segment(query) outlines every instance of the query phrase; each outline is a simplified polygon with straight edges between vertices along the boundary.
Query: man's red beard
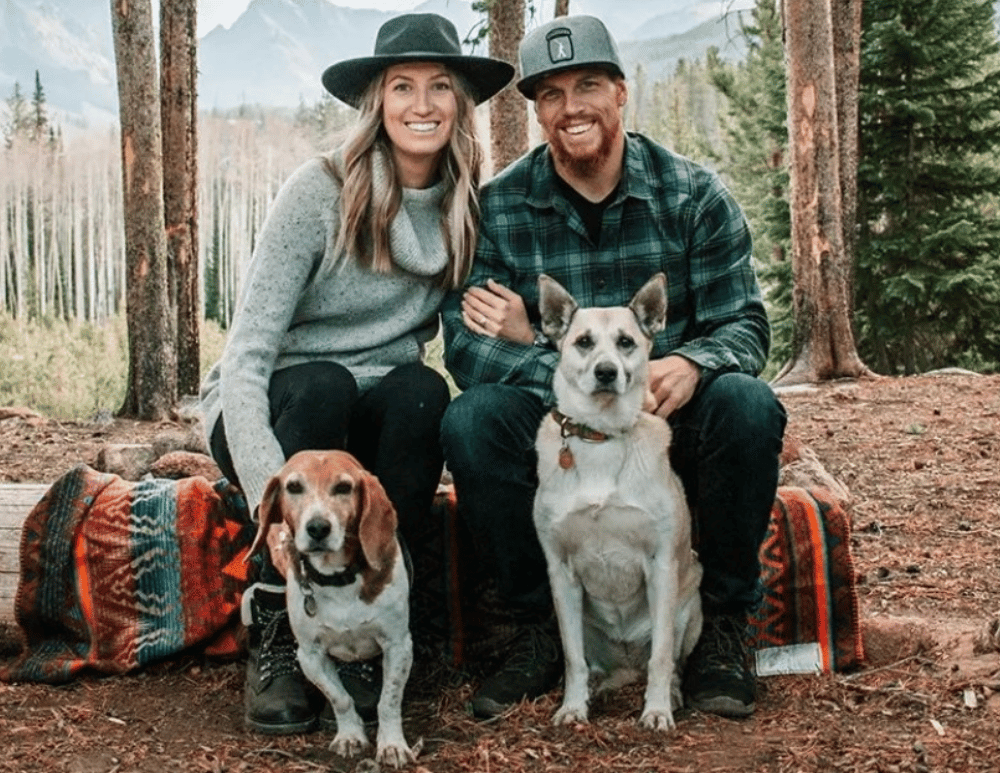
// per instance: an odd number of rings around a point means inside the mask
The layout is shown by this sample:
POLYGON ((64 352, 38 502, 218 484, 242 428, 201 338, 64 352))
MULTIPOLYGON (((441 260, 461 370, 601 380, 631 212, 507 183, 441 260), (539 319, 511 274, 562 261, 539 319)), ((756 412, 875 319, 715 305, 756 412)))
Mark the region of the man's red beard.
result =
POLYGON ((592 176, 600 170, 611 155, 615 144, 622 131, 621 123, 617 121, 606 124, 599 116, 596 120, 598 129, 601 133, 601 139, 597 147, 591 152, 584 155, 570 150, 564 142, 561 132, 558 128, 549 139, 549 145, 558 164, 569 170, 574 176, 583 178, 592 176))

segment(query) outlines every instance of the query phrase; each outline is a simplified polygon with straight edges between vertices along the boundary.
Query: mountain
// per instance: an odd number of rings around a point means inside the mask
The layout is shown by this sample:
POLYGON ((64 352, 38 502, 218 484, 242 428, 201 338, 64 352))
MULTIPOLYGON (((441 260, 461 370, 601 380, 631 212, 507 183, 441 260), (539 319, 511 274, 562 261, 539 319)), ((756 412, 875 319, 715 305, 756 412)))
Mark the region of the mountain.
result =
MULTIPOLYGON (((646 40, 661 40, 682 34, 708 21, 719 20, 731 12, 748 9, 754 6, 753 0, 638 0, 570 0, 571 13, 587 13, 601 18, 620 44, 646 40)), ((547 19, 552 17, 552 3, 542 0, 542 16, 547 19)))
MULTIPOLYGON (((334 0, 251 0, 243 14, 229 27, 218 26, 201 35, 198 54, 200 107, 205 110, 233 108, 245 103, 289 108, 315 101, 324 94, 319 78, 324 68, 334 61, 370 54, 377 29, 392 13, 337 6, 334 0)), ((0 5, 0 114, 16 83, 29 101, 38 70, 51 114, 61 124, 104 124, 117 121, 117 91, 110 14, 107 0, 1 0, 0 5)), ((752 7, 754 0, 571 0, 573 13, 589 13, 603 19, 619 42, 627 76, 641 63, 648 78, 660 78, 672 71, 678 59, 698 60, 709 46, 717 46, 725 59, 743 58, 744 50, 733 11, 752 7)), ((451 19, 464 37, 481 21, 468 0, 425 0, 413 10, 439 13, 451 19)), ((535 0, 537 18, 527 20, 528 29, 553 16, 554 0, 535 0)))
POLYGON ((201 39, 199 45, 199 99, 203 109, 235 107, 242 103, 256 103, 280 106, 295 106, 302 100, 313 103, 323 94, 319 76, 325 66, 339 59, 369 54, 376 31, 390 15, 381 12, 338 7, 324 0, 252 0, 246 10, 230 28, 216 27, 201 39))
POLYGON ((117 114, 116 72, 114 60, 109 4, 97 0, 4 0, 0 5, 0 98, 6 100, 13 92, 15 83, 19 84, 21 92, 29 100, 34 92, 35 72, 39 72, 46 100, 53 114, 64 122, 105 123, 117 114))
POLYGON ((642 65, 647 80, 653 82, 666 78, 673 72, 679 60, 692 61, 703 58, 706 51, 712 46, 718 49, 720 58, 729 61, 739 61, 746 57, 746 44, 740 33, 739 14, 731 14, 723 18, 710 19, 683 33, 662 37, 638 40, 627 40, 620 44, 620 52, 628 77, 634 73, 638 65, 642 65))
MULTIPOLYGON (((246 102, 289 107, 318 100, 324 93, 318 77, 325 67, 336 60, 369 55, 377 29, 392 14, 337 7, 324 0, 252 0, 243 15, 228 29, 217 27, 202 38, 199 48, 200 98, 203 109, 234 107, 246 102)), ((734 27, 721 21, 719 0, 680 0, 652 2, 648 0, 573 0, 571 7, 575 13, 589 13, 603 19, 620 43, 627 74, 641 61, 646 71, 658 77, 672 70, 678 58, 700 58, 710 44, 742 56, 742 49, 726 45, 734 27), (690 34, 676 35, 676 31, 693 28, 690 34), (662 9, 677 6, 665 14, 662 9)), ((467 0, 427 0, 413 10, 438 13, 452 19, 461 36, 467 35, 480 20, 467 0)), ((540 18, 551 19, 552 11, 544 1, 538 5, 540 18)), ((726 4, 749 8, 751 0, 726 4)), ((528 29, 540 22, 529 18, 528 29)))

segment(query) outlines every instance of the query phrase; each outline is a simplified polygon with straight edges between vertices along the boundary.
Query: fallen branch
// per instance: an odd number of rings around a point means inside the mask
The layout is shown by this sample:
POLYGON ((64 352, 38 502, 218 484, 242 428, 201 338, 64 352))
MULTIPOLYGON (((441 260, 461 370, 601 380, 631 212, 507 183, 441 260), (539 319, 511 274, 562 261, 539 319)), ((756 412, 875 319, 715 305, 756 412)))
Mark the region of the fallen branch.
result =
POLYGON ((911 661, 919 660, 923 660, 925 664, 930 663, 920 655, 915 654, 889 664, 875 668, 869 669, 852 674, 840 676, 839 680, 845 683, 853 681, 862 677, 871 675, 889 670, 895 669, 902 665, 911 661))

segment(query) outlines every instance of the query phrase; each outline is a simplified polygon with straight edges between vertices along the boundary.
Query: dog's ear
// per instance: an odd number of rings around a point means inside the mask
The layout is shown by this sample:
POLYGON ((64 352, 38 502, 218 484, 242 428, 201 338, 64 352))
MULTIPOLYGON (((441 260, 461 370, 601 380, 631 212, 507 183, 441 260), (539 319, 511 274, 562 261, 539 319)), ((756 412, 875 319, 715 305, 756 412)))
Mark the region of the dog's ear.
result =
POLYGON ((544 274, 540 274, 538 278, 539 296, 539 307, 542 331, 551 341, 558 343, 565 336, 578 305, 572 296, 555 280, 544 274))
POLYGON ((666 289, 666 276, 662 271, 652 277, 633 297, 629 305, 645 335, 651 339, 658 332, 665 328, 667 304, 666 289))
POLYGON ((265 543, 271 525, 283 519, 280 503, 280 493, 282 482, 278 475, 274 475, 268 482, 261 502, 257 510, 258 524, 257 532, 244 560, 248 560, 265 543))
POLYGON ((361 471, 359 481, 359 502, 360 514, 358 530, 360 544, 367 563, 377 572, 386 567, 395 557, 395 536, 397 525, 397 514, 384 489, 377 477, 366 471, 361 471))

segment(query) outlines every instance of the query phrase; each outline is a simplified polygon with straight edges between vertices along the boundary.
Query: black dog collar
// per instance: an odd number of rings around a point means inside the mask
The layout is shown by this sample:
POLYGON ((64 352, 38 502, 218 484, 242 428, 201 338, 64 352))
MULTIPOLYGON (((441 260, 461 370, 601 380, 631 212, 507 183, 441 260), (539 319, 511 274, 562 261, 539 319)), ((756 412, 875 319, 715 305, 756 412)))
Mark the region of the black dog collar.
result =
POLYGON ((360 567, 356 562, 345 568, 331 574, 320 573, 312 564, 307 555, 299 554, 296 563, 296 576, 304 597, 303 602, 305 612, 311 617, 316 615, 317 605, 312 587, 314 584, 321 587, 342 587, 355 583, 360 567))

